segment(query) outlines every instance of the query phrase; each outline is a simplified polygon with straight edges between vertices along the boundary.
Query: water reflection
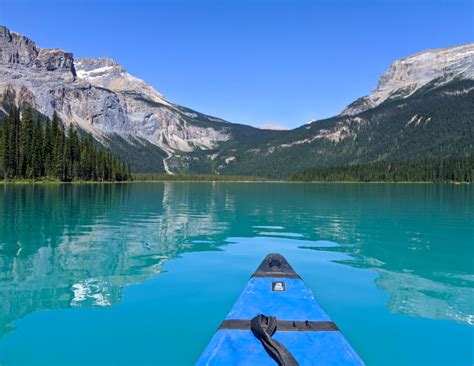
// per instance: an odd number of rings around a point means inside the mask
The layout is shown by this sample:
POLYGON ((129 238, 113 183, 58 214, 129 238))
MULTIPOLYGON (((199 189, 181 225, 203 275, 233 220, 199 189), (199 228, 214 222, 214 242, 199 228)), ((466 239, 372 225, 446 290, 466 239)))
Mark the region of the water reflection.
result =
POLYGON ((454 285, 448 281, 443 282, 421 277, 411 273, 396 272, 392 272, 382 269, 378 269, 380 276, 376 281, 377 285, 390 293, 390 298, 388 306, 391 311, 401 313, 406 315, 415 316, 433 319, 447 319, 467 323, 474 326, 474 317, 473 310, 474 298, 473 283, 472 279, 464 285, 454 285))
POLYGON ((34 311, 74 307, 109 306, 120 302, 123 286, 141 282, 162 271, 166 261, 188 251, 222 250, 229 237, 252 237, 259 236, 287 238, 303 249, 330 250, 348 253, 352 258, 341 263, 372 269, 380 274, 375 284, 390 294, 388 306, 391 311, 408 315, 437 319, 447 319, 473 324, 474 282, 473 256, 474 236, 473 188, 429 185, 362 185, 218 184, 146 183, 128 184, 36 186, 0 186, 0 310, 2 317, 0 324, 0 336, 13 329, 15 321, 34 311), (310 244, 323 239, 329 244, 322 246, 310 244))
MULTIPOLYGON (((190 193, 186 186, 175 187, 169 184, 136 186, 107 184, 103 185, 18 186, 5 186, 2 193, 0 211, 1 216, 0 243, 0 310, 2 317, 0 324, 0 336, 13 328, 15 320, 33 311, 83 306, 109 306, 120 301, 123 286, 142 281, 160 272, 165 261, 193 248, 192 239, 206 237, 225 231, 226 222, 214 223, 215 212, 218 208, 217 195, 211 193, 215 188, 202 184, 202 199, 197 202, 190 199, 190 193)), ((200 250, 211 250, 215 245, 199 243, 200 250)))

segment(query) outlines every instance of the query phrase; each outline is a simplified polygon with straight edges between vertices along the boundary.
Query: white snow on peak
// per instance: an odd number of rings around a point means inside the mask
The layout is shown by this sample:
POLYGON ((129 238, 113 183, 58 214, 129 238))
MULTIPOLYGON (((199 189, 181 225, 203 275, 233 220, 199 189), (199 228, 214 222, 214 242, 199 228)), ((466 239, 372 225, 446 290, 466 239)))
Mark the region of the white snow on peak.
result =
POLYGON ((150 85, 144 81, 130 74, 118 63, 112 59, 108 58, 84 58, 75 60, 75 66, 78 77, 98 86, 117 92, 127 92, 139 94, 144 96, 155 102, 174 108, 172 104, 167 101, 162 94, 157 91, 150 85))

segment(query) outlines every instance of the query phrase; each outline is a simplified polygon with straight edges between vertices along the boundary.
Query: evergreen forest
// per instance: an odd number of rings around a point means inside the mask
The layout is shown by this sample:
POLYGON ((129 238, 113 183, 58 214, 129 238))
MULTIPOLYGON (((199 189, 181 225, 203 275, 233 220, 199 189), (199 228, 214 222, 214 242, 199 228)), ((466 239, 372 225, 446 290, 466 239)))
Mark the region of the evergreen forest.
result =
POLYGON ((71 125, 66 129, 56 113, 50 119, 34 111, 32 107, 28 106, 21 111, 13 106, 5 118, 0 129, 0 179, 11 180, 27 179, 32 181, 46 178, 65 182, 81 180, 88 181, 123 181, 131 179, 130 168, 121 160, 113 156, 111 152, 95 145, 92 135, 88 134, 82 138, 75 127, 71 125))

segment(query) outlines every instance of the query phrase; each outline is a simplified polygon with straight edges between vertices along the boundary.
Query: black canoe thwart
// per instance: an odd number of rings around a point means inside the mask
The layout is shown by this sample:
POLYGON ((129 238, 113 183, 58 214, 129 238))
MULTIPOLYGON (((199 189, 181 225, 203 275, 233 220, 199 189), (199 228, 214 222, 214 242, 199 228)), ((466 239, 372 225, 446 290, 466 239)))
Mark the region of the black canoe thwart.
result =
MULTIPOLYGON (((338 327, 334 322, 330 321, 297 321, 277 320, 277 324, 276 331, 303 331, 305 332, 310 331, 339 331, 338 327)), ((246 330, 250 330, 251 326, 251 320, 233 319, 226 319, 220 325, 219 329, 246 330)))
POLYGON ((300 277, 282 255, 276 253, 272 253, 267 255, 260 265, 251 277, 271 277, 288 278, 292 278, 299 279, 300 277))

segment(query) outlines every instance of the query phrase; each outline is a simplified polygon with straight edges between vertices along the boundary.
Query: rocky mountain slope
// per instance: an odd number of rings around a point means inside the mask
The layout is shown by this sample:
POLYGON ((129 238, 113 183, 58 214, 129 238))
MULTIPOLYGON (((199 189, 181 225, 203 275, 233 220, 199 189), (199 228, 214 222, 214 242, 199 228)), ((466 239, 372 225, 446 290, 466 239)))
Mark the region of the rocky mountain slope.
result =
POLYGON ((344 115, 353 115, 375 107, 381 104, 388 99, 401 99, 406 98, 412 95, 418 90, 428 84, 436 80, 436 84, 440 86, 450 82, 458 78, 467 79, 474 79, 474 43, 464 45, 440 49, 430 49, 402 59, 394 61, 387 70, 382 75, 376 88, 370 95, 358 99, 349 105, 341 114, 344 115))
MULTIPOLYGON (((214 161, 221 162, 212 166, 212 173, 238 175, 263 176, 280 179, 307 167, 329 166, 382 161, 415 160, 430 158, 442 158, 454 155, 474 154, 474 43, 461 46, 427 51, 394 62, 382 76, 375 91, 370 95, 353 102, 339 116, 319 121, 312 121, 298 128, 271 136, 266 136, 250 143, 230 144, 220 144, 212 156, 214 161)), ((210 155, 188 154, 187 159, 193 161, 191 168, 195 171, 206 164, 210 155)), ((170 158, 177 170, 186 171, 190 168, 179 166, 186 156, 182 154, 170 158)))
POLYGON ((92 133, 96 140, 130 163, 135 171, 214 174, 251 175, 281 178, 304 168, 380 161, 419 159, 474 153, 474 44, 425 51, 394 62, 382 76, 374 92, 353 102, 338 116, 320 121, 314 121, 289 131, 266 130, 227 122, 172 103, 146 82, 127 73, 121 65, 109 58, 91 58, 75 59, 71 53, 56 49, 39 48, 32 40, 0 26, 0 100, 3 110, 10 104, 20 105, 28 103, 43 114, 50 116, 55 110, 66 124, 74 123, 81 131, 92 133))
POLYGON ((436 82, 428 84, 409 97, 402 99, 388 100, 376 107, 352 116, 340 116, 312 123, 290 131, 286 134, 255 145, 248 149, 243 149, 232 153, 233 161, 226 169, 226 174, 253 175, 263 174, 268 177, 284 177, 306 168, 314 167, 335 166, 358 163, 363 164, 380 161, 420 160, 430 158, 442 158, 454 156, 474 155, 474 80, 458 80, 439 86, 436 82))
POLYGON ((314 121, 286 133, 258 143, 249 148, 224 153, 233 161, 224 171, 228 174, 251 175, 264 175, 268 177, 283 177, 305 168, 385 161, 416 160, 474 154, 474 43, 461 46, 426 51, 394 62, 382 76, 375 91, 367 97, 360 98, 346 108, 339 116, 319 121, 314 121))
POLYGON ((111 59, 105 58, 95 59, 87 58, 75 60, 72 53, 56 49, 39 48, 33 41, 4 27, 0 27, 0 100, 3 106, 13 103, 17 105, 28 103, 43 114, 51 116, 55 110, 66 125, 73 123, 81 130, 92 134, 97 141, 109 147, 124 158, 131 162, 135 169, 153 171, 171 171, 166 161, 178 152, 189 153, 195 151, 201 152, 215 148, 219 143, 236 140, 234 135, 249 137, 266 136, 269 132, 246 126, 231 124, 221 119, 205 115, 171 103, 167 100, 150 85, 126 72, 121 65, 111 59))

